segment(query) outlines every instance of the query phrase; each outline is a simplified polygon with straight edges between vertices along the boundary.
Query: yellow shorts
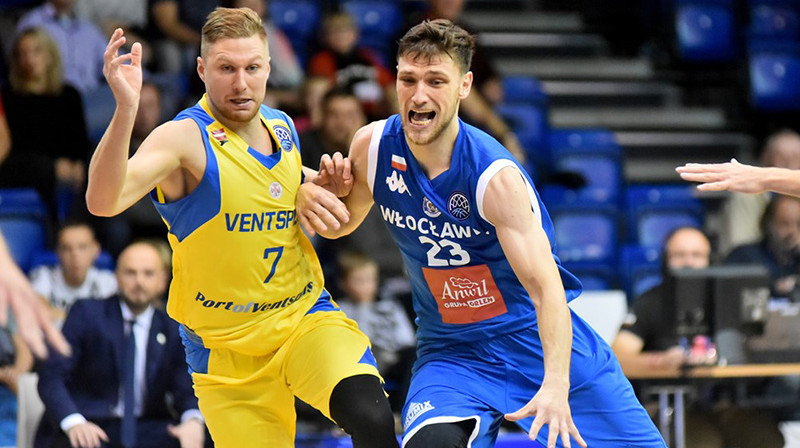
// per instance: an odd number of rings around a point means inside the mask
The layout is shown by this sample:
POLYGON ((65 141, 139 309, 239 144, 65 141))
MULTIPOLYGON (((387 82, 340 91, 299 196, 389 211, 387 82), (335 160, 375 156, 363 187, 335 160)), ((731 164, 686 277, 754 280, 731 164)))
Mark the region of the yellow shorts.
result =
POLYGON ((265 356, 251 356, 224 349, 206 349, 199 337, 181 327, 183 338, 201 411, 217 448, 271 447, 270 448, 294 447, 296 415, 294 405, 295 395, 330 418, 329 401, 333 389, 342 379, 361 374, 371 374, 380 378, 368 339, 344 313, 338 309, 330 311, 318 311, 304 316, 297 328, 276 353, 265 356))

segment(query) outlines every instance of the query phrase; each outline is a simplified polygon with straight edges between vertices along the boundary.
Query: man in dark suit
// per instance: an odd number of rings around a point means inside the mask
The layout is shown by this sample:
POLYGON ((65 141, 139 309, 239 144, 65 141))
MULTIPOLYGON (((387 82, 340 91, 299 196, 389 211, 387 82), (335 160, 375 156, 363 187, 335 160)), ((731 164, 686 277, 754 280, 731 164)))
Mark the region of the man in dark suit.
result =
POLYGON ((167 447, 202 448, 205 437, 205 428, 193 391, 176 323, 154 305, 164 294, 167 284, 168 263, 155 243, 139 242, 128 246, 119 256, 116 274, 120 293, 105 299, 80 301, 70 310, 62 330, 72 347, 72 357, 52 355, 39 369, 39 393, 45 405, 45 414, 36 436, 35 448, 61 447, 158 448, 167 447))

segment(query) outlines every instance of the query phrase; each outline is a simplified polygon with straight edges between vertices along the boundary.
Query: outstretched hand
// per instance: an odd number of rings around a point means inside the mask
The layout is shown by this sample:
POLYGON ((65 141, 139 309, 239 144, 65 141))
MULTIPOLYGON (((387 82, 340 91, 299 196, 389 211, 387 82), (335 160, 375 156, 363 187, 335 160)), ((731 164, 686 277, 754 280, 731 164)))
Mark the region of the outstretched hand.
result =
POLYGON ((140 43, 136 42, 132 45, 130 53, 119 55, 119 49, 127 42, 122 30, 118 27, 112 35, 104 53, 104 60, 103 73, 119 106, 137 107, 142 84, 142 47, 140 43))
POLYGON ((70 353, 69 345, 64 337, 53 323, 47 306, 41 297, 34 292, 27 278, 11 258, 2 236, 0 233, 0 327, 7 324, 9 307, 15 315, 19 334, 23 340, 37 358, 43 358, 47 357, 47 348, 45 344, 45 340, 51 344, 57 351, 66 356, 70 353))
POLYGON ((560 435, 564 448, 571 448, 570 435, 574 438, 581 447, 587 447, 586 443, 582 438, 572 419, 570 408, 567 398, 568 393, 544 384, 536 394, 527 404, 517 411, 505 415, 505 419, 511 421, 518 421, 530 416, 535 416, 533 423, 529 432, 529 438, 534 441, 545 424, 549 424, 549 430, 547 448, 555 447, 557 439, 560 435))
POLYGON ((703 191, 719 191, 726 190, 743 193, 761 193, 767 190, 762 185, 764 168, 741 164, 734 158, 729 163, 709 164, 688 163, 675 169, 684 180, 701 183, 697 188, 703 191))
POLYGON ((329 191, 338 197, 346 197, 350 192, 353 185, 353 178, 351 168, 350 160, 344 157, 340 152, 335 152, 332 158, 329 154, 324 154, 321 159, 318 175, 313 180, 313 182, 329 191))

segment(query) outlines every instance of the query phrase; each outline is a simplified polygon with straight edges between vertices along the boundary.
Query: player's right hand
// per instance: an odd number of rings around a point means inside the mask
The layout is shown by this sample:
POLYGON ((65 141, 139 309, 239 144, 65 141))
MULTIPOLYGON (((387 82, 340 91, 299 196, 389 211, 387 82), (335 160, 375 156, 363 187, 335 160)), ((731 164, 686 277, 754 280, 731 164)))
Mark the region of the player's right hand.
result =
POLYGON ((87 421, 76 425, 70 428, 67 433, 70 443, 73 448, 99 448, 101 445, 101 441, 109 442, 109 439, 105 432, 98 426, 91 422, 87 421))
POLYGON ((296 205, 297 214, 300 224, 310 236, 330 230, 336 231, 345 223, 349 221, 350 214, 345 205, 336 195, 324 188, 311 182, 301 184, 297 194, 296 205))
POLYGON ((132 45, 130 53, 119 55, 119 49, 127 42, 122 30, 118 27, 112 35, 104 53, 104 60, 103 73, 113 93, 118 106, 137 108, 142 84, 142 70, 141 66, 142 54, 142 45, 137 42, 132 45))

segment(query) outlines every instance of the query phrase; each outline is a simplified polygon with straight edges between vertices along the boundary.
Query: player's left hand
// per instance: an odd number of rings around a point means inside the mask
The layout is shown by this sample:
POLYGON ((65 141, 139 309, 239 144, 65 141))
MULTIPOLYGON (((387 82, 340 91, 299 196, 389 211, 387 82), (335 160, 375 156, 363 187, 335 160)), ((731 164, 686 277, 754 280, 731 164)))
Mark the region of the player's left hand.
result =
POLYGON ((314 183, 325 188, 340 198, 348 195, 352 189, 353 181, 350 160, 344 157, 340 152, 336 152, 332 157, 328 154, 324 154, 321 159, 318 175, 313 180, 314 183))
POLYGON ((179 440, 181 448, 203 448, 205 437, 205 430, 203 422, 195 418, 190 418, 177 426, 171 425, 168 426, 168 431, 171 436, 179 440))
POLYGON ((549 430, 547 447, 552 448, 556 446, 556 442, 559 435, 565 448, 571 448, 570 435, 574 438, 581 447, 587 447, 586 443, 582 438, 572 419, 568 399, 568 388, 549 385, 545 383, 531 400, 522 408, 512 413, 504 415, 508 421, 517 421, 530 416, 536 416, 529 432, 530 439, 535 440, 544 424, 549 424, 549 430))

